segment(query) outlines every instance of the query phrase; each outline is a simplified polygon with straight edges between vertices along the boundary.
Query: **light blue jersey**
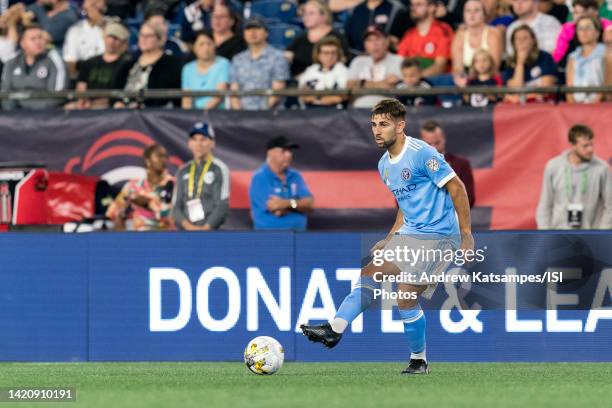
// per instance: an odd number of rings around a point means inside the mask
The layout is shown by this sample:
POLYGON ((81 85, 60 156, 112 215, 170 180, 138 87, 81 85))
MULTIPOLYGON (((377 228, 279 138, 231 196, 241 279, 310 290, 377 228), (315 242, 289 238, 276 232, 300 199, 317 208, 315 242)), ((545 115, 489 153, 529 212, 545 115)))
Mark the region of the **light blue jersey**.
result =
POLYGON ((402 234, 426 234, 459 235, 458 223, 453 203, 450 195, 444 185, 456 175, 443 156, 432 147, 420 140, 407 136, 403 149, 397 157, 390 159, 387 151, 379 161, 378 167, 382 180, 392 193, 404 215, 404 224, 398 232, 402 234))

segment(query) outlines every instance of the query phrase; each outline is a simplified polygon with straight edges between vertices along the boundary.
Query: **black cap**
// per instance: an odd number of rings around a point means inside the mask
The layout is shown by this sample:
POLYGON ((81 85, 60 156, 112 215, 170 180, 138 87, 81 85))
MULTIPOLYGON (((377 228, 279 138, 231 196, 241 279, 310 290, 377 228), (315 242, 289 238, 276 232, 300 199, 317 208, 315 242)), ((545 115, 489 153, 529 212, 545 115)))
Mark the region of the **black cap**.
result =
POLYGON ((299 148, 299 145, 295 143, 290 142, 287 137, 283 136, 278 136, 268 140, 268 141, 266 145, 267 150, 279 147, 285 149, 295 149, 299 148))
POLYGON ((254 16, 246 20, 244 24, 244 28, 245 30, 251 28, 261 28, 267 31, 267 26, 265 22, 262 18, 258 16, 254 16))
POLYGON ((384 30, 384 28, 378 25, 371 25, 367 27, 367 28, 364 32, 362 37, 363 41, 371 35, 375 35, 383 37, 386 37, 387 35, 384 30))

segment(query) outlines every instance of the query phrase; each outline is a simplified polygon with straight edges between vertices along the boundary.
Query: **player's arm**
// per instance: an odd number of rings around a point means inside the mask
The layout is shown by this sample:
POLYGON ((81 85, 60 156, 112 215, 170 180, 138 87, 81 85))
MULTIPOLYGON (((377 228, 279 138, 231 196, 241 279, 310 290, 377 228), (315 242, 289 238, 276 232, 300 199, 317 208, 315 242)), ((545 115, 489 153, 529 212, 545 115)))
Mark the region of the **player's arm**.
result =
POLYGON ((404 218, 401 209, 398 208, 396 219, 391 229, 385 239, 381 240, 374 245, 370 251, 372 252, 376 250, 383 249, 396 232, 401 228, 404 222, 404 218))
POLYGON ((465 187, 462 181, 456 176, 446 182, 445 187, 449 193, 453 202, 458 218, 461 237, 461 249, 466 250, 474 248, 474 240, 472 236, 471 225, 469 201, 465 187))

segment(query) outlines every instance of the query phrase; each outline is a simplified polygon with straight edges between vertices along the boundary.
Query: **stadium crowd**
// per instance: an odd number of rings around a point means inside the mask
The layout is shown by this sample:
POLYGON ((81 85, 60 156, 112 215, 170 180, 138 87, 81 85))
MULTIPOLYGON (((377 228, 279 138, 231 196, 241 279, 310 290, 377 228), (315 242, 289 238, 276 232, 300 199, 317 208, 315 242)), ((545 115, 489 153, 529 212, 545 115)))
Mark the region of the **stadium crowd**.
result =
MULTIPOLYGON (((190 1, 168 0, 81 0, 4 0, 0 2, 0 63, 2 67, 2 91, 39 90, 91 90, 120 89, 137 92, 145 89, 226 90, 281 89, 292 87, 314 90, 354 89, 427 89, 438 86, 474 86, 539 87, 560 84, 579 86, 612 85, 612 2, 597 0, 334 0, 325 1, 257 0, 251 2, 203 0, 190 1)), ((349 100, 342 96, 303 96, 298 99, 268 96, 173 98, 146 99, 143 105, 206 109, 268 109, 274 107, 372 107, 382 96, 368 95, 349 100)), ((453 105, 463 103, 478 107, 497 102, 519 103, 549 100, 549 95, 535 93, 524 95, 470 95, 459 97, 401 96, 407 105, 453 105)), ((141 100, 103 98, 77 101, 4 99, 3 109, 63 107, 73 109, 142 107, 141 100)), ((569 103, 595 103, 611 97, 600 93, 573 93, 566 98, 569 103)))

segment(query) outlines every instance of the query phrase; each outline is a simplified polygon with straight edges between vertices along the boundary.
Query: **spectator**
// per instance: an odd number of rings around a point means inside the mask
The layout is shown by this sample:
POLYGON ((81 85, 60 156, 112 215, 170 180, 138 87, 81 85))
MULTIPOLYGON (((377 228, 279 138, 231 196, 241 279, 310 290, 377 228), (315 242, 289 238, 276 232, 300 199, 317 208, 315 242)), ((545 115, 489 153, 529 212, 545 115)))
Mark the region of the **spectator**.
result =
POLYGON ((571 127, 568 136, 571 147, 558 156, 550 160, 545 166, 540 200, 537 208, 536 219, 538 229, 612 229, 612 176, 608 164, 603 160, 594 155, 593 141, 595 133, 587 126, 578 124, 571 127))
MULTIPOLYGON (((574 0, 573 5, 573 21, 563 24, 561 31, 557 39, 555 48, 552 55, 555 62, 562 66, 566 66, 566 57, 576 48, 577 44, 575 37, 576 29, 575 31, 576 22, 581 16, 586 15, 592 16, 598 18, 598 5, 597 0, 574 0)), ((604 31, 608 33, 612 34, 612 22, 608 20, 601 18, 600 21, 604 31)))
POLYGON ((236 12, 231 9, 227 4, 216 3, 211 18, 211 26, 216 48, 217 55, 225 58, 231 61, 233 57, 247 48, 246 44, 239 29, 239 17, 236 12))
MULTIPOLYGON (((595 17, 585 15, 576 20, 576 32, 580 46, 575 51, 570 54, 567 67, 566 76, 566 82, 568 86, 596 86, 611 85, 610 81, 612 68, 612 53, 606 53, 606 46, 597 40, 601 38, 602 28, 599 19, 595 17)), ((603 93, 569 93, 567 97, 568 102, 577 103, 594 103, 601 102, 604 98, 603 93)))
MULTIPOLYGON (((517 88, 524 87, 543 87, 555 85, 556 79, 556 68, 551 56, 547 53, 538 49, 538 42, 532 29, 527 25, 523 25, 514 29, 511 38, 511 43, 513 48, 513 52, 508 61, 508 68, 502 72, 502 79, 505 85, 517 88)), ((516 103, 525 101, 524 95, 506 94, 504 101, 516 103)), ((544 100, 547 96, 540 94, 528 94, 526 98, 527 102, 544 100)))
MULTIPOLYGON (((407 58, 402 62, 401 71, 403 80, 397 85, 397 89, 408 89, 412 90, 425 89, 432 89, 432 84, 421 76, 420 62, 415 58, 407 58)), ((437 105, 437 97, 433 95, 418 96, 412 95, 401 95, 396 98, 405 105, 410 106, 437 105)))
MULTIPOLYGON (((376 26, 371 26, 364 34, 363 39, 366 55, 356 57, 350 64, 348 78, 347 87, 351 89, 394 89, 401 80, 402 75, 401 70, 402 58, 389 52, 389 40, 383 30, 376 26)), ((370 108, 386 97, 385 96, 373 95, 365 95, 357 98, 354 102, 353 106, 357 108, 370 108)))
MULTIPOLYGON (((33 91, 60 91, 65 89, 67 82, 65 65, 56 49, 46 50, 47 45, 45 33, 39 25, 31 25, 24 28, 20 42, 21 51, 5 65, 2 80, 2 92, 8 92, 24 90, 33 91)), ((46 109, 59 106, 62 101, 55 99, 34 99, 14 100, 4 99, 2 103, 5 109, 25 108, 32 109, 46 109)))
POLYGON ((560 4, 552 0, 538 0, 538 8, 540 12, 555 17, 560 24, 564 24, 567 20, 569 15, 569 11, 568 7, 564 4, 560 4))
POLYGON ((0 62, 6 64, 10 59, 14 58, 17 52, 17 44, 19 40, 18 26, 21 21, 22 15, 25 11, 25 7, 21 2, 12 6, 4 13, 0 17, 0 62))
MULTIPOLYGON (((322 90, 337 90, 346 89, 348 77, 348 68, 341 62, 344 58, 343 50, 340 41, 335 37, 329 36, 323 38, 315 45, 312 58, 315 63, 306 69, 299 77, 299 89, 322 90)), ((333 106, 342 107, 347 98, 344 96, 303 96, 299 98, 307 107, 333 106)))
POLYGON ((442 155, 464 184, 467 192, 470 208, 474 207, 475 201, 475 185, 471 165, 468 159, 446 152, 446 136, 440 124, 433 120, 429 120, 421 126, 420 135, 422 140, 436 149, 442 155))
POLYGON ((85 0, 83 4, 83 10, 86 15, 86 17, 70 27, 67 32, 63 47, 63 57, 68 69, 69 74, 73 79, 77 74, 77 63, 99 55, 104 52, 104 36, 103 31, 104 19, 104 15, 106 11, 106 0, 85 0))
POLYGON ((268 140, 266 162, 253 176, 249 190, 251 210, 255 230, 270 229, 280 229, 305 230, 307 226, 307 214, 313 210, 314 200, 301 174, 296 170, 290 167, 293 156, 292 150, 299 148, 297 144, 290 142, 285 136, 279 136, 268 140))
MULTIPOLYGON (((78 64, 78 74, 76 89, 78 91, 96 90, 117 89, 122 89, 125 87, 129 71, 133 64, 132 56, 127 52, 129 35, 129 32, 127 28, 121 24, 116 22, 111 22, 106 25, 104 32, 105 51, 102 55, 91 58, 78 64)), ((94 108, 108 108, 110 103, 108 98, 98 98, 93 100, 81 99, 74 104, 67 106, 67 108, 87 109, 94 108)))
POLYGON ((314 45, 322 39, 329 36, 337 38, 340 42, 343 50, 344 55, 348 56, 349 48, 345 38, 342 34, 332 29, 332 15, 330 10, 326 4, 320 0, 310 0, 303 5, 302 9, 303 23, 306 30, 305 32, 297 36, 287 48, 285 55, 290 63, 291 75, 295 78, 307 68, 317 61, 312 60, 314 45))
POLYGON ((453 34, 452 28, 447 24, 439 21, 435 19, 436 4, 435 0, 410 0, 411 16, 417 26, 407 31, 398 46, 397 50, 398 54, 407 57, 414 57, 419 58, 423 76, 428 77, 441 74, 447 72, 450 58, 450 51, 453 34))
POLYGON ((38 0, 40 1, 29 6, 27 10, 30 18, 34 17, 37 22, 50 37, 50 41, 56 47, 61 49, 63 44, 66 33, 70 27, 79 20, 78 11, 66 0, 38 0))
MULTIPOLYGON (((501 78, 497 72, 493 58, 488 51, 480 50, 474 54, 466 86, 503 86, 501 78)), ((464 95, 464 100, 473 107, 483 107, 492 103, 496 103, 499 99, 498 95, 492 94, 483 94, 473 93, 475 94, 464 95)))
MULTIPOLYGON (((138 40, 138 46, 141 53, 139 57, 130 69, 127 81, 124 89, 127 91, 141 91, 147 89, 180 89, 182 63, 175 57, 165 54, 163 50, 164 42, 164 33, 161 27, 148 23, 144 23, 140 29, 138 40)), ((163 99, 149 99, 145 100, 145 106, 159 106, 178 105, 178 101, 174 99, 161 98, 163 99)), ((138 102, 131 100, 125 99, 121 102, 114 103, 116 108, 133 107, 138 107, 138 102)))
POLYGON ((537 39, 540 49, 548 53, 552 53, 554 49, 557 38, 561 29, 560 23, 553 17, 538 11, 538 0, 512 0, 512 7, 514 12, 518 17, 508 28, 506 34, 506 52, 511 55, 513 49, 511 40, 514 30, 523 25, 528 25, 533 31, 537 39))
POLYGON ((375 25, 381 28, 385 35, 389 33, 394 19, 398 12, 404 8, 402 4, 394 0, 366 0, 354 8, 345 26, 345 32, 351 50, 355 50, 356 55, 364 51, 362 38, 363 34, 369 26, 375 25))
MULTIPOLYGON (((267 27, 262 19, 257 16, 246 21, 244 31, 244 37, 249 49, 238 54, 232 59, 231 70, 231 90, 238 90, 269 89, 277 90, 285 88, 285 81, 289 79, 289 67, 281 51, 271 46, 267 42, 268 33, 267 27)), ((260 96, 249 96, 240 98, 231 98, 232 109, 241 109, 254 110, 271 108, 279 104, 280 98, 275 96, 270 97, 260 96)))
POLYGON ((149 10, 145 22, 158 26, 162 30, 163 36, 164 51, 166 54, 182 58, 184 54, 188 52, 188 50, 184 43, 175 37, 169 38, 168 34, 169 30, 168 23, 164 15, 164 10, 154 8, 149 10))
MULTIPOLYGON (((215 45, 212 33, 208 31, 201 31, 196 33, 193 48, 196 60, 186 64, 183 68, 181 81, 183 90, 228 90, 230 67, 230 62, 226 59, 215 54, 215 45)), ((199 97, 195 99, 195 104, 192 97, 184 97, 182 101, 182 107, 185 109, 197 108, 198 109, 213 109, 219 107, 224 109, 222 97, 199 97)))
POLYGON ((497 70, 500 67, 504 43, 500 32, 486 24, 483 3, 479 0, 469 0, 465 3, 464 10, 464 26, 458 29, 453 39, 451 48, 453 73, 455 79, 455 83, 459 86, 465 86, 466 74, 470 69, 476 51, 481 50, 487 50, 492 57, 494 64, 492 68, 497 70))
POLYGON ((108 208, 106 214, 107 218, 112 220, 117 230, 145 231, 170 230, 174 229, 171 211, 172 193, 174 189, 175 179, 167 171, 168 156, 165 148, 156 143, 144 149, 145 177, 129 180, 123 187, 121 191, 108 208))
POLYGON ((196 32, 205 29, 210 29, 211 25, 211 16, 215 2, 214 0, 197 0, 185 7, 180 17, 181 35, 182 42, 193 43, 196 32))
POLYGON ((177 229, 192 231, 205 231, 218 229, 226 219, 229 206, 230 184, 230 174, 227 165, 217 158, 213 157, 213 150, 215 146, 215 135, 211 124, 204 122, 199 122, 194 124, 190 132, 188 145, 193 155, 193 159, 180 168, 175 176, 177 180, 174 200, 173 215, 177 229))

